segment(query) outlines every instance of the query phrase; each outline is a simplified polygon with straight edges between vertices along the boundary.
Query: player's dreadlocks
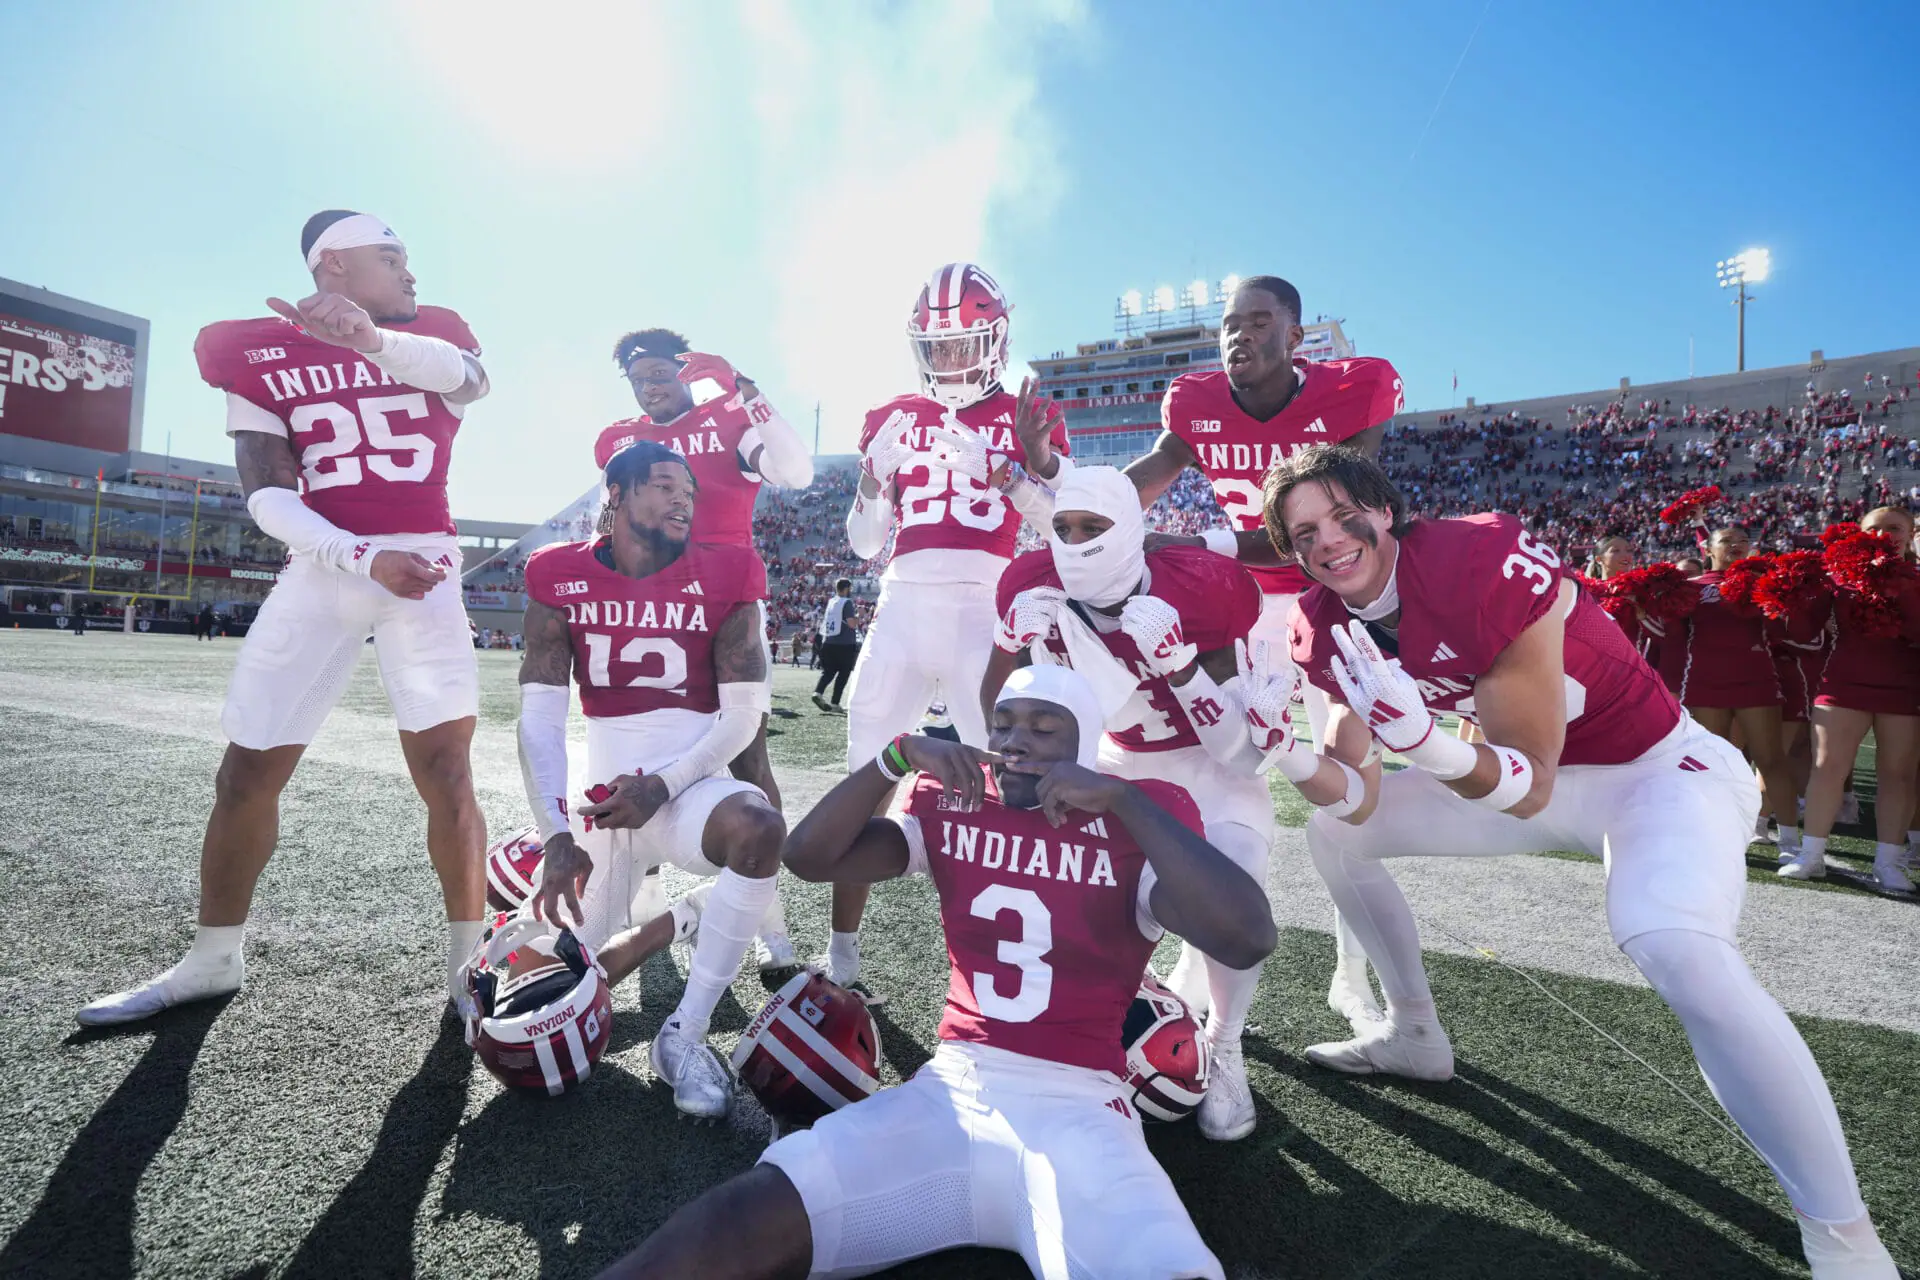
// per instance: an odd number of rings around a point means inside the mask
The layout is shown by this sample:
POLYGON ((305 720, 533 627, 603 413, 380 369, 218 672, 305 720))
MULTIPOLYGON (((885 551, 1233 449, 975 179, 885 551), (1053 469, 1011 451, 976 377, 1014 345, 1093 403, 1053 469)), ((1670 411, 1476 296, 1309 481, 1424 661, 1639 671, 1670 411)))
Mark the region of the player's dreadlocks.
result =
POLYGON ((1283 557, 1293 557, 1293 545, 1281 515, 1285 497, 1297 486, 1305 483, 1338 484, 1356 506, 1391 514, 1390 533, 1397 537, 1403 536, 1410 524, 1405 498, 1377 462, 1351 447, 1332 445, 1313 445, 1274 463, 1264 479, 1263 518, 1271 542, 1283 557))
POLYGON ((677 332, 660 327, 629 332, 616 341, 612 356, 623 375, 636 358, 649 357, 671 360, 691 349, 688 341, 677 332))
POLYGON ((1272 294, 1279 303, 1290 312, 1294 323, 1301 323, 1302 305, 1298 290, 1289 282, 1279 277, 1268 275, 1256 275, 1240 279, 1239 288, 1251 287, 1264 290, 1272 294))

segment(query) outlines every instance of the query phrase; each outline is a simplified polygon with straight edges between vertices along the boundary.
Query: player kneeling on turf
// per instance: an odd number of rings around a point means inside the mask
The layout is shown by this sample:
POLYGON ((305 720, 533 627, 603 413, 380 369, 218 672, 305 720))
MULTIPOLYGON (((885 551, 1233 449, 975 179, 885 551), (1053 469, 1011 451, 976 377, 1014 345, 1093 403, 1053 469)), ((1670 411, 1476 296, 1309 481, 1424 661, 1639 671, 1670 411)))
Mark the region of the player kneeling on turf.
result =
POLYGON ((1119 1029, 1161 929, 1171 929, 1234 967, 1250 968, 1270 953, 1276 936, 1264 894, 1248 875, 1200 836, 1200 816, 1184 790, 1160 781, 1131 782, 1093 771, 1104 717, 1086 678, 1061 666, 1036 666, 1013 673, 995 704, 988 750, 905 734, 827 794, 795 829, 785 848, 788 866, 803 879, 872 882, 918 873, 933 879, 953 966, 939 1049, 911 1081, 845 1108, 771 1146, 758 1167, 692 1202, 608 1274, 633 1277, 861 1275, 951 1247, 982 1246, 1019 1252, 1036 1275, 1160 1278, 1224 1276, 1143 1139, 1140 1120, 1127 1102, 1119 1029), (871 817, 883 792, 916 771, 903 811, 871 817))
POLYGON ((1735 747, 1689 718, 1615 625, 1575 583, 1555 551, 1506 514, 1409 520, 1403 497, 1376 463, 1351 449, 1314 446, 1276 464, 1266 477, 1265 518, 1275 545, 1315 580, 1292 619, 1292 656, 1332 699, 1331 752, 1360 767, 1361 797, 1342 814, 1316 813, 1306 829, 1311 858, 1375 966, 1388 999, 1388 1021, 1349 1041, 1309 1047, 1308 1059, 1332 1070, 1446 1080, 1453 1074, 1453 1053, 1437 1017, 1412 914, 1382 860, 1397 856, 1483 856, 1571 849, 1605 857, 1607 922, 1614 940, 1678 1016, 1712 1092, 1773 1170, 1797 1212, 1815 1280, 1893 1280, 1895 1269, 1866 1214, 1834 1104, 1818 1066, 1794 1026, 1749 970, 1734 942, 1745 885, 1745 854, 1760 800, 1753 773, 1735 747), (1362 744, 1367 733, 1414 765, 1384 779, 1362 744), (1434 712, 1452 711, 1479 724, 1485 741, 1471 744, 1440 731, 1434 712))
POLYGON ((683 456, 644 439, 613 455, 605 468, 612 532, 588 542, 547 546, 529 558, 519 741, 527 790, 545 846, 531 909, 548 922, 577 921, 574 930, 616 983, 671 938, 673 932, 635 912, 647 870, 668 860, 696 875, 717 877, 705 904, 683 998, 650 1047, 650 1066, 673 1088, 675 1105, 685 1114, 715 1119, 731 1106, 732 1083, 705 1039, 713 1009, 733 979, 775 892, 784 821, 756 786, 727 776, 727 766, 753 738, 769 704, 766 650, 758 628, 765 570, 750 548, 688 543, 696 488, 683 456), (588 725, 589 803, 566 811, 568 678, 576 679, 588 725))

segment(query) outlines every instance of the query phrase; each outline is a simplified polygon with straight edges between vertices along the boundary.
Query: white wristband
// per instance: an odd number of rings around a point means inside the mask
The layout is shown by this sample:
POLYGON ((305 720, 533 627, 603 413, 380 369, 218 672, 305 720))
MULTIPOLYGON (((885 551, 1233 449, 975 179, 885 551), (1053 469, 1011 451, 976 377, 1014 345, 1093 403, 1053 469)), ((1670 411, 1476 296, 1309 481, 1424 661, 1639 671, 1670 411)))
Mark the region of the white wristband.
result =
POLYGON ((1347 785, 1345 794, 1340 800, 1320 807, 1329 817, 1336 819, 1344 818, 1357 810, 1364 799, 1365 789, 1364 780, 1356 770, 1338 760, 1329 760, 1345 774, 1347 785))
POLYGON ((1477 766, 1478 754, 1476 746, 1443 731, 1437 719, 1433 719, 1429 732, 1423 741, 1412 748, 1401 752, 1410 762, 1442 781, 1451 781, 1466 776, 1477 766))
POLYGON ((1530 792, 1533 780, 1533 769, 1527 757, 1514 749, 1487 744, 1500 763, 1500 779, 1492 790, 1484 796, 1473 798, 1473 803, 1503 812, 1519 802, 1530 792))
POLYGON ((1238 547, 1237 534, 1229 529, 1209 528, 1200 535, 1205 545, 1206 549, 1216 554, 1232 558, 1238 558, 1238 547))

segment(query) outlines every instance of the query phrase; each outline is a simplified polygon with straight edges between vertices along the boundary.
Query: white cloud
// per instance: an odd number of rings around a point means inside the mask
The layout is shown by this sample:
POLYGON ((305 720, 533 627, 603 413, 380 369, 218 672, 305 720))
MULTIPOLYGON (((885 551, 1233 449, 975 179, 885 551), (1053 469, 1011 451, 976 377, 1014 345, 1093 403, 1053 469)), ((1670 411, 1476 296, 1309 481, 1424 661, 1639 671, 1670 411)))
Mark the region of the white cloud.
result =
POLYGON ((1015 213, 1023 221, 1043 219, 1055 196, 1056 147, 1038 103, 1038 47, 1084 21, 1077 1, 816 7, 783 0, 746 0, 741 33, 755 70, 753 107, 758 126, 761 245, 772 310, 770 344, 781 362, 793 420, 802 424, 815 400, 823 404, 825 450, 851 450, 864 409, 914 387, 904 328, 914 295, 933 268, 950 260, 979 260, 1017 300, 1018 289, 992 263, 995 226, 1015 213))

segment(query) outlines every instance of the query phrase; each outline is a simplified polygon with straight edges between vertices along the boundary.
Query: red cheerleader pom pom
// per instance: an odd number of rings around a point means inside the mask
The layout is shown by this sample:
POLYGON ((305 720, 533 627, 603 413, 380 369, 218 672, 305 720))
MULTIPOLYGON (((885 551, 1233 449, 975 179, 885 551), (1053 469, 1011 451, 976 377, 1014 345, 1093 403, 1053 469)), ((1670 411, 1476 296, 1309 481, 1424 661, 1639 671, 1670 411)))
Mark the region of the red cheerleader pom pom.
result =
POLYGON ((1724 571, 1719 587, 1720 597, 1734 612, 1746 616, 1758 616, 1761 610, 1754 598, 1754 589, 1773 567, 1772 559, 1764 555, 1747 557, 1733 563, 1724 571))
POLYGON ((1773 556, 1770 569, 1752 586, 1751 599, 1766 617, 1778 620, 1802 615, 1830 590, 1821 554, 1813 551, 1797 550, 1773 556))
POLYGON ((1829 526, 1818 536, 1823 547, 1830 546, 1841 539, 1848 537, 1861 531, 1857 525, 1852 523, 1836 523, 1829 526))
POLYGON ((1639 567, 1620 576, 1621 590, 1642 613, 1661 621, 1675 621, 1691 615, 1697 607, 1700 599, 1700 588, 1672 564, 1660 563, 1639 567))
POLYGON ((1722 499, 1724 495, 1716 484, 1686 492, 1660 513, 1661 522, 1671 525, 1692 521, 1709 505, 1722 499))

